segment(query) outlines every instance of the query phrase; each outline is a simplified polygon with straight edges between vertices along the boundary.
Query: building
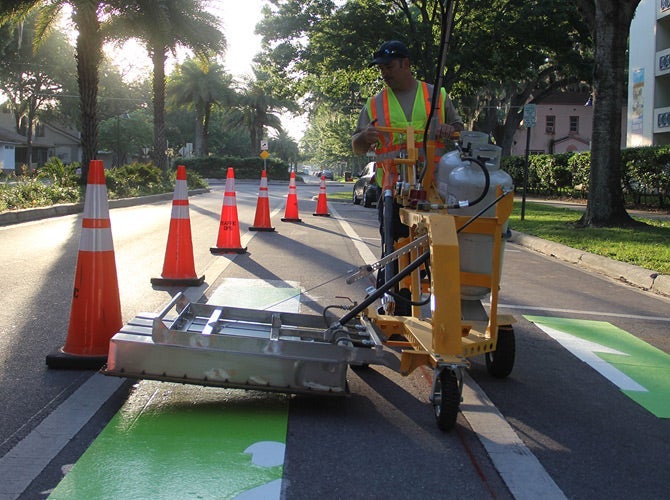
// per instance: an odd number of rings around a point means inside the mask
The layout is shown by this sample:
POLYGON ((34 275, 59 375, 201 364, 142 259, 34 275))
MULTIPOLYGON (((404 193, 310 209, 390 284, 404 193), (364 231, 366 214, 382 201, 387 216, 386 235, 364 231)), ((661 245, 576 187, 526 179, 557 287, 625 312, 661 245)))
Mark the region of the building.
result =
MULTIPOLYGON (((550 154, 589 150, 592 130, 593 108, 590 104, 590 97, 588 93, 578 92, 555 92, 540 100, 531 101, 536 105, 536 124, 531 128, 529 148, 531 154, 550 154)), ((524 156, 526 151, 527 129, 522 126, 515 133, 511 149, 511 155, 524 156)))
MULTIPOLYGON (((65 163, 81 162, 81 149, 79 132, 75 130, 48 123, 41 123, 33 127, 32 148, 32 167, 37 167, 43 165, 52 157, 57 157, 65 163)), ((25 127, 17 131, 13 114, 6 110, 0 110, 0 170, 6 173, 11 172, 27 163, 27 149, 25 127)))
POLYGON ((631 24, 629 48, 629 68, 627 126, 627 143, 628 147, 670 144, 670 0, 642 0, 638 6, 631 24))

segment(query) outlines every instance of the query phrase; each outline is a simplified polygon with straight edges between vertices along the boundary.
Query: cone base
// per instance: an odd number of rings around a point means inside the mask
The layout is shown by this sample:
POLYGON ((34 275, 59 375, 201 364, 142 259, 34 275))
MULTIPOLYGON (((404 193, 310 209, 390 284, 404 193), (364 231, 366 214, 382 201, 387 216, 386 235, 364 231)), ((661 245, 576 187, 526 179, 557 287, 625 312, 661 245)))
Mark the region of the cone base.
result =
POLYGON ((273 227, 264 227, 260 226, 256 227, 253 226, 249 227, 249 230, 254 231, 263 231, 268 232, 275 231, 275 228, 273 227))
POLYGON ((46 356, 46 363, 49 368, 60 369, 96 370, 98 370, 104 366, 107 362, 107 356, 89 356, 69 354, 64 352, 62 348, 46 356))
POLYGON ((313 213, 314 216, 321 216, 330 217, 331 214, 329 213, 313 213))
POLYGON ((234 253, 239 254, 243 254, 247 252, 247 248, 246 247, 242 248, 225 248, 213 247, 209 249, 211 253, 216 255, 223 254, 229 254, 234 253))
POLYGON ((286 222, 302 222, 302 219, 298 218, 281 218, 281 221, 286 222))
POLYGON ((199 286, 203 284, 206 275, 203 275, 199 277, 187 278, 151 278, 150 281, 152 285, 163 286, 199 286))

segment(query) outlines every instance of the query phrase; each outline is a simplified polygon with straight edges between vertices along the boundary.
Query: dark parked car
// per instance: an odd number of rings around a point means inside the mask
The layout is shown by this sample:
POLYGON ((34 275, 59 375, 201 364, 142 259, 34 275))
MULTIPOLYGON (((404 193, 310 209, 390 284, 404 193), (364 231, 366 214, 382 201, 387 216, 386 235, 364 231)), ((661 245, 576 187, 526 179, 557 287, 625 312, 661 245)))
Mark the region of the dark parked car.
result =
POLYGON ((375 179, 375 162, 370 162, 365 167, 361 175, 357 179, 354 185, 352 195, 352 200, 354 204, 363 204, 364 207, 370 207, 378 202, 380 191, 375 179))
POLYGON ((334 175, 332 171, 330 170, 323 170, 320 177, 325 177, 326 180, 334 180, 334 175))

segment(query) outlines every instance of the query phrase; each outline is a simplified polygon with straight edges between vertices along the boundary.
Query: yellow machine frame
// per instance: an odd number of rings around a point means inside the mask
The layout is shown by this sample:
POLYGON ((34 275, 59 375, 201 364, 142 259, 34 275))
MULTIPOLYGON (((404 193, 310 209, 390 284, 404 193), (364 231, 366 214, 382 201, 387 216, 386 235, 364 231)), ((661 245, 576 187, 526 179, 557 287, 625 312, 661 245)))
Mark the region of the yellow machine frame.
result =
MULTIPOLYGON (((497 315, 503 234, 503 228, 513 209, 513 192, 503 195, 499 187, 497 195, 502 197, 496 205, 495 217, 479 217, 472 221, 470 216, 453 215, 448 212, 434 185, 434 141, 428 140, 426 149, 427 167, 421 183, 431 205, 428 211, 406 208, 400 208, 400 220, 411 229, 409 237, 397 242, 395 249, 399 249, 427 233, 430 253, 431 278, 429 284, 432 295, 430 318, 421 318, 421 308, 413 304, 411 316, 380 315, 370 306, 366 313, 388 339, 400 334, 405 340, 386 340, 387 345, 403 348, 401 356, 401 374, 407 375, 420 366, 428 365, 434 368, 444 365, 467 366, 467 358, 496 350, 499 325, 513 323, 513 317, 497 315), (464 272, 460 270, 458 231, 466 225, 462 232, 491 236, 493 243, 491 274, 464 272), (488 321, 463 321, 461 314, 461 289, 462 285, 490 288, 491 294, 488 321)), ((403 177, 412 185, 416 185, 416 173, 418 154, 414 138, 425 131, 411 128, 377 127, 380 132, 407 133, 407 158, 397 158, 393 162, 403 170, 403 177)), ((426 287, 417 268, 402 284, 411 290, 412 301, 417 302, 426 287)), ((412 260, 417 258, 426 249, 416 248, 399 259, 398 266, 400 271, 412 260)), ((408 206, 407 193, 402 192, 394 195, 401 206, 408 206)))

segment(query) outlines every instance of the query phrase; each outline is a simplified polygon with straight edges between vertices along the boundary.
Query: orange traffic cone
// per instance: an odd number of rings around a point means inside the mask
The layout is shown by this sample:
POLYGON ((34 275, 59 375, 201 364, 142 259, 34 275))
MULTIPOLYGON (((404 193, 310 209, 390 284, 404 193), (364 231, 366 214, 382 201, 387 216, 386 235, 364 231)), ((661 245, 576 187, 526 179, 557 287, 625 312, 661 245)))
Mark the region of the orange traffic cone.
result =
POLYGON ((235 253, 242 254, 246 252, 246 248, 241 247, 239 223, 236 202, 234 171, 232 167, 228 167, 227 177, 217 242, 216 247, 209 248, 212 254, 218 254, 235 253))
POLYGON ((46 364, 52 368, 99 369, 106 361, 111 337, 122 328, 122 321, 118 284, 103 164, 101 160, 91 160, 89 169, 82 224, 69 325, 65 346, 46 357, 46 364))
POLYGON ((289 192, 285 209, 285 215, 281 220, 285 222, 302 222, 299 217, 297 196, 295 176, 295 172, 292 171, 290 175, 289 192))
POLYGON ((200 286, 204 281, 205 275, 198 277, 195 272, 189 208, 186 166, 180 165, 177 167, 175 191, 173 197, 171 218, 165 256, 161 278, 151 278, 151 284, 162 286, 200 286))
POLYGON ((325 176, 321 176, 321 181, 317 203, 316 212, 312 215, 319 216, 330 216, 327 206, 326 187, 325 176))
POLYGON ((253 231, 266 231, 268 232, 276 230, 271 226, 268 194, 267 175, 265 169, 262 169, 261 178, 254 223, 249 229, 253 231))

